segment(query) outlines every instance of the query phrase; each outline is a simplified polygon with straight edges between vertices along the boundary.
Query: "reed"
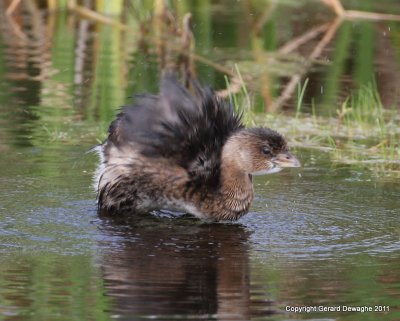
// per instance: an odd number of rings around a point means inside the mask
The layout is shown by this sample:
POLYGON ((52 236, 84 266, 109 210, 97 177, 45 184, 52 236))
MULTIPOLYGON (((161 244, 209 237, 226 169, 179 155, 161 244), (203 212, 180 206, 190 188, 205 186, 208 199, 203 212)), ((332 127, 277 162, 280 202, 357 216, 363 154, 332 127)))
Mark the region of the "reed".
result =
MULTIPOLYGON (((201 82, 216 86, 218 94, 231 100, 237 110, 243 113, 244 122, 248 125, 260 123, 284 132, 294 146, 306 146, 329 151, 335 161, 373 165, 379 163, 383 171, 387 167, 396 168, 399 157, 399 111, 383 106, 376 83, 371 78, 376 57, 374 41, 378 40, 375 27, 371 21, 359 23, 355 29, 350 18, 356 14, 340 8, 340 1, 323 0, 338 15, 334 20, 311 26, 299 35, 294 35, 295 24, 289 20, 287 29, 282 29, 282 18, 290 12, 282 2, 244 1, 237 5, 245 12, 255 13, 236 23, 232 20, 216 18, 210 14, 214 7, 213 1, 121 1, 100 0, 88 2, 66 0, 60 1, 49 0, 45 3, 34 0, 19 1, 13 0, 0 4, 10 34, 2 37, 11 49, 25 42, 26 49, 38 64, 34 65, 39 71, 34 80, 41 82, 42 91, 39 96, 42 104, 59 108, 38 110, 36 115, 45 123, 51 116, 60 120, 76 117, 102 126, 113 118, 118 107, 124 104, 133 93, 157 90, 159 74, 162 69, 174 65, 176 69, 196 74, 201 82), (32 29, 23 25, 21 12, 32 17, 32 29), (317 79, 312 74, 316 67, 324 67, 325 76, 317 79), (37 45, 32 39, 48 45, 37 51, 30 50, 37 45), (348 88, 343 88, 343 75, 352 77, 348 88), (39 11, 47 4, 49 15, 42 15, 39 11), (196 28, 190 29, 190 15, 196 28), (231 47, 218 50, 217 45, 231 47), (95 29, 93 38, 87 35, 95 29), (349 96, 343 102, 342 93, 349 96), (83 77, 88 70, 91 77, 83 77), (350 55, 354 48, 357 54, 350 55)), ((75 139, 70 132, 49 122, 37 129, 52 140, 69 139, 75 139)), ((7 75, 7 61, 0 58, 0 73, 7 75)), ((398 39, 398 29, 388 41, 392 41, 394 49, 398 39)), ((223 13, 229 7, 222 4, 219 10, 223 13)))

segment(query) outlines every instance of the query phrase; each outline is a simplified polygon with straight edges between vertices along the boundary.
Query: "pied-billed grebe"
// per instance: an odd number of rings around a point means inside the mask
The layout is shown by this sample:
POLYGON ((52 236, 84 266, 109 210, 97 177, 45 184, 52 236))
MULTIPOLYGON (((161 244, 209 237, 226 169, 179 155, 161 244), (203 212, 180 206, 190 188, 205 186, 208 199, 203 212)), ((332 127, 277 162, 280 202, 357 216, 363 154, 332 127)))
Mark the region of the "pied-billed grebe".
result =
POLYGON ((187 212, 206 220, 236 220, 248 212, 254 195, 251 175, 275 173, 286 167, 299 167, 300 163, 288 150, 285 139, 278 133, 266 127, 244 128, 239 115, 234 112, 232 105, 216 96, 211 89, 200 87, 195 81, 193 94, 182 86, 173 75, 168 74, 163 77, 159 95, 143 95, 137 96, 135 105, 125 107, 110 126, 108 138, 99 148, 101 160, 96 176, 96 184, 99 210, 114 213, 121 211, 139 213, 160 209, 169 209, 187 212))

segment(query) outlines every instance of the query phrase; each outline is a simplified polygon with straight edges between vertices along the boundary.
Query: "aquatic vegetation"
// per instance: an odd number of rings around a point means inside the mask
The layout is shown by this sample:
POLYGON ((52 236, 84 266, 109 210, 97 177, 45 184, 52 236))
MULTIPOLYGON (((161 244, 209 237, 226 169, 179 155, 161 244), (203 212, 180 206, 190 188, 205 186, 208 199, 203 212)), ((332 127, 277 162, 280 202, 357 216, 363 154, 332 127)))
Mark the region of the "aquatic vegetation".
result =
MULTIPOLYGON (((98 0, 85 7, 74 1, 48 1, 49 15, 39 19, 42 8, 35 0, 24 2, 12 1, 13 5, 0 4, 7 17, 4 21, 12 38, 2 34, 4 42, 14 53, 37 47, 38 41, 51 44, 50 49, 30 50, 33 57, 30 62, 38 74, 31 75, 26 61, 27 75, 17 74, 7 63, 10 57, 0 61, 5 79, 24 77, 30 81, 43 83, 38 99, 49 108, 31 108, 31 117, 39 120, 36 128, 23 128, 36 146, 48 142, 72 143, 87 139, 102 142, 105 125, 114 117, 117 108, 127 102, 132 93, 150 92, 157 87, 159 71, 171 64, 184 73, 196 73, 201 82, 215 87, 218 94, 231 100, 238 110, 242 111, 244 123, 251 126, 261 123, 287 132, 293 145, 328 150, 335 162, 361 165, 370 168, 379 167, 378 172, 391 173, 399 169, 399 111, 379 98, 386 97, 384 90, 390 83, 382 84, 379 78, 372 82, 375 62, 381 52, 374 50, 375 41, 383 41, 387 47, 397 48, 398 28, 393 22, 384 25, 384 32, 380 35, 373 20, 396 21, 398 16, 348 10, 335 0, 322 0, 320 12, 332 10, 336 17, 326 16, 324 21, 314 21, 295 30, 300 21, 293 20, 284 28, 280 18, 305 6, 312 13, 306 2, 290 1, 281 2, 257 1, 248 6, 238 5, 235 10, 243 10, 248 20, 240 20, 237 25, 230 22, 222 26, 221 20, 208 15, 213 6, 208 0, 200 3, 155 1, 116 1, 111 4, 98 0), (18 24, 22 6, 26 6, 27 26, 18 24), (79 122, 93 124, 92 130, 79 129, 79 122), (78 30, 69 22, 73 12, 78 30), (89 38, 91 28, 98 30, 96 37, 89 38), (220 30, 224 32, 223 39, 216 38, 220 30), (51 30, 47 35, 39 30, 51 30), (248 30, 245 36, 239 30, 248 30), (322 70, 323 76, 314 76, 322 70), (362 17, 367 21, 356 21, 362 17), (350 82, 343 83, 350 76, 350 82)), ((217 11, 226 15, 226 5, 221 5, 217 11)), ((7 102, 18 99, 17 95, 10 93, 7 102)), ((394 55, 390 65, 395 65, 398 59, 394 55)))
POLYGON ((302 110, 304 93, 308 84, 308 79, 303 84, 298 86, 295 115, 284 113, 272 113, 266 114, 254 113, 253 108, 249 108, 246 102, 252 101, 246 87, 242 82, 242 89, 235 94, 231 94, 230 98, 239 110, 242 103, 244 118, 247 123, 264 125, 273 128, 279 128, 288 138, 292 146, 304 148, 314 148, 328 152, 333 162, 366 167, 378 176, 387 175, 400 175, 400 129, 398 125, 400 118, 400 113, 395 109, 384 109, 375 82, 362 87, 352 95, 348 97, 338 109, 334 117, 318 115, 314 103, 312 107, 312 112, 306 112, 302 110))
POLYGON ((308 114, 303 114, 296 122, 289 118, 280 116, 276 117, 271 121, 285 123, 288 130, 288 135, 293 139, 292 144, 301 147, 315 148, 329 152, 334 162, 366 167, 370 169, 379 176, 384 175, 400 174, 400 150, 399 141, 400 135, 399 131, 388 134, 383 134, 382 129, 392 124, 388 123, 382 123, 376 127, 371 124, 369 128, 365 124, 354 122, 345 124, 341 124, 339 120, 334 118, 318 118, 317 123, 308 114), (356 130, 356 135, 346 135, 346 133, 354 133, 356 130))

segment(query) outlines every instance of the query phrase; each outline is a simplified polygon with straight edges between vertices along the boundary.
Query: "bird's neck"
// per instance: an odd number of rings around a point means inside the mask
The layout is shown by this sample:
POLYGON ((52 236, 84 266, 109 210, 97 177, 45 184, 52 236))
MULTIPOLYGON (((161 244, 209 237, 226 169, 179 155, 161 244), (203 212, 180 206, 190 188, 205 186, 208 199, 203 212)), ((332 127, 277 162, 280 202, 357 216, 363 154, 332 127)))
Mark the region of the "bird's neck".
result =
POLYGON ((228 138, 224 145, 222 149, 221 160, 221 164, 225 167, 224 169, 228 171, 232 171, 232 173, 236 173, 241 175, 246 175, 246 168, 249 164, 248 153, 245 153, 243 146, 246 142, 245 142, 240 134, 240 130, 239 132, 234 134, 228 138))
POLYGON ((221 164, 221 188, 226 192, 234 196, 236 195, 253 193, 253 189, 251 175, 242 170, 235 159, 223 158, 221 164))
POLYGON ((253 187, 251 177, 243 168, 243 161, 239 146, 237 141, 229 139, 222 150, 221 161, 221 193, 226 200, 227 204, 226 206, 230 207, 234 212, 241 212, 239 211, 247 212, 253 199, 253 187))

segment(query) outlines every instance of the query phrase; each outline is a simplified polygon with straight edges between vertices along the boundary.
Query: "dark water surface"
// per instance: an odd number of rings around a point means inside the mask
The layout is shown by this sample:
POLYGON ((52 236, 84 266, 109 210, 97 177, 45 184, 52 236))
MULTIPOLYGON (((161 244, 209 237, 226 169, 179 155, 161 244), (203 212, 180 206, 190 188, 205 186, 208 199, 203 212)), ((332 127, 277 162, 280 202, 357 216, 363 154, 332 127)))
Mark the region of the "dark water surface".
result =
MULTIPOLYGON (((67 145, 62 148, 21 148, 1 154, 0 289, 0 316, 6 320, 94 320, 111 319, 134 320, 150 318, 167 319, 205 319, 238 320, 255 319, 288 320, 291 316, 285 311, 287 306, 390 306, 390 314, 363 313, 362 320, 393 320, 399 313, 400 273, 400 236, 398 208, 399 182, 372 180, 368 173, 345 168, 331 168, 325 155, 302 150, 297 151, 304 164, 304 169, 255 179, 257 197, 251 212, 236 224, 206 224, 193 219, 171 217, 167 215, 153 216, 121 221, 97 217, 93 191, 89 190, 91 175, 85 171, 94 166, 93 157, 84 156, 85 147, 67 145), (51 173, 40 171, 46 152, 54 155, 45 161, 51 173)), ((360 313, 344 313, 297 314, 299 318, 316 319, 360 320, 360 313)))
MULTIPOLYGON (((255 179, 257 197, 251 212, 236 224, 206 224, 193 219, 161 215, 121 221, 97 217, 93 191, 89 190, 91 175, 85 171, 94 166, 93 157, 84 156, 85 147, 67 145, 62 148, 21 148, 1 154, 0 289, 0 318, 7 320, 94 320, 111 319, 134 320, 150 318, 169 319, 207 319, 236 320, 257 319, 286 320, 292 317, 285 311, 287 306, 390 306, 391 312, 387 314, 363 313, 362 320, 393 320, 399 313, 400 275, 400 237, 398 204, 399 182, 372 180, 367 173, 346 168, 331 168, 325 155, 302 150, 297 151, 304 164, 304 169, 255 179), (40 171, 46 152, 54 155, 45 161, 50 173, 40 171)), ((360 313, 343 313, 300 314, 296 317, 312 319, 360 320, 360 313)))
MULTIPOLYGON (((121 220, 99 218, 96 212, 95 195, 91 187, 96 157, 85 152, 104 137, 108 123, 131 90, 156 88, 156 67, 139 52, 133 52, 125 65, 113 48, 126 39, 119 39, 111 28, 95 32, 85 27, 88 21, 79 21, 77 30, 86 30, 85 41, 63 24, 63 17, 58 17, 50 48, 35 43, 35 34, 31 43, 11 41, 3 30, 0 40, 0 320, 137 320, 148 319, 171 320, 400 320, 400 185, 397 177, 374 178, 367 169, 333 164, 328 154, 301 148, 294 151, 304 165, 301 169, 289 170, 273 175, 255 178, 256 198, 250 213, 238 222, 231 224, 207 224, 194 219, 174 217, 167 213, 151 216, 121 220), (340 312, 293 313, 294 307, 340 307, 340 312), (346 306, 376 308, 384 312, 342 312, 346 306), (131 75, 126 83, 122 78, 128 67, 131 75), (92 46, 100 50, 95 53, 84 46, 92 46)), ((229 31, 233 22, 224 25, 223 19, 214 21, 213 46, 229 47, 233 38, 219 39, 218 32, 229 31)), ((205 78, 213 80, 208 70, 204 69, 205 78)), ((399 97, 392 91, 391 103, 399 97)))

